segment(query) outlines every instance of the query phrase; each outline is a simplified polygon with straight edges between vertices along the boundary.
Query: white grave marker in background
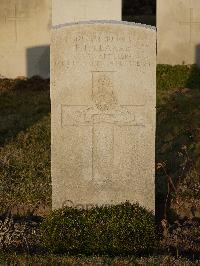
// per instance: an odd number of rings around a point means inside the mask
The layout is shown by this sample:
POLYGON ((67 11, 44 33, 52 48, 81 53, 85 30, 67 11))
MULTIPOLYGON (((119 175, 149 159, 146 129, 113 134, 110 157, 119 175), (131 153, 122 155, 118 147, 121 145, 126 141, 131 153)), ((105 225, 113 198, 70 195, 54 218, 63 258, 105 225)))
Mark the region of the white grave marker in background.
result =
POLYGON ((172 65, 181 64, 196 64, 200 65, 200 0, 157 0, 157 13, 158 47, 158 53, 157 62, 160 64, 168 64, 172 65))
POLYGON ((72 22, 82 21, 97 20, 122 20, 122 0, 52 0, 52 24, 57 25, 72 22))

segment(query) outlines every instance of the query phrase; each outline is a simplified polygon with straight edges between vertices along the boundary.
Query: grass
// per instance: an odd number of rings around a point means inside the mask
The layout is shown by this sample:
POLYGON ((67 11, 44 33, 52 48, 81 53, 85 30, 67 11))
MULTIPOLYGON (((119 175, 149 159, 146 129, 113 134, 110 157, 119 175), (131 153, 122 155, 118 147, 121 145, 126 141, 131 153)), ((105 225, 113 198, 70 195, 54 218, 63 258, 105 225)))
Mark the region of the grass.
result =
POLYGON ((146 257, 141 258, 131 257, 111 257, 105 256, 101 257, 97 256, 89 256, 91 257, 83 256, 61 256, 49 254, 37 255, 21 255, 0 253, 0 261, 1 265, 21 265, 25 266, 26 265, 48 266, 67 265, 72 266, 83 265, 92 266, 96 265, 101 266, 119 266, 126 265, 133 266, 138 265, 143 266, 141 265, 148 266, 157 266, 161 265, 166 266, 178 266, 182 265, 187 266, 198 266, 200 262, 196 261, 192 262, 190 260, 181 258, 176 259, 176 258, 170 256, 146 257))
MULTIPOLYGON (((25 215, 30 214, 45 216, 49 214, 51 207, 50 151, 50 109, 49 82, 35 78, 30 80, 0 80, 0 215, 8 213, 25 215)), ((170 224, 167 228, 168 235, 172 225, 171 233, 175 232, 177 238, 177 227, 174 222, 179 221, 185 233, 184 219, 200 219, 200 213, 200 134, 200 71, 194 66, 190 67, 186 66, 158 66, 157 73, 157 126, 156 149, 156 163, 163 167, 157 167, 156 176, 157 215, 159 220, 163 219, 167 200, 167 219, 170 224)), ((55 257, 48 258, 44 257, 44 264, 59 260, 55 257)), ((187 234, 183 234, 181 239, 182 247, 188 238, 187 234)), ((166 246, 171 249, 172 238, 166 246)), ((37 257, 29 257, 30 261, 38 260, 37 257)), ((187 244, 189 254, 191 251, 187 244)), ((66 258, 58 258, 61 260, 66 258)))
POLYGON ((194 66, 158 66, 157 73, 157 126, 156 149, 156 159, 157 163, 162 162, 165 166, 165 171, 162 169, 157 170, 156 177, 156 186, 157 202, 163 202, 163 197, 165 197, 168 189, 166 173, 170 176, 174 184, 175 188, 171 194, 173 198, 170 203, 173 210, 178 216, 187 216, 192 217, 191 208, 195 206, 197 213, 200 206, 200 118, 200 111, 199 107, 200 99, 200 71, 194 66))
POLYGON ((66 207, 63 209, 55 211, 44 220, 40 227, 41 242, 46 249, 50 250, 54 253, 59 253, 63 254, 67 253, 72 254, 100 255, 108 254, 112 256, 140 254, 151 254, 154 250, 157 242, 157 238, 155 234, 155 222, 154 215, 138 205, 126 202, 125 204, 120 204, 113 206, 101 207, 97 207, 87 210, 79 210, 66 207))
MULTIPOLYGON (((30 209, 31 212, 35 211, 36 214, 46 207, 48 211, 51 207, 50 164, 50 109, 49 82, 38 79, 31 79, 27 81, 21 80, 0 80, 0 194, 0 200, 1 212, 5 212, 11 210, 16 212, 18 208, 25 212, 30 209)), ((157 163, 164 162, 167 172, 172 177, 180 197, 199 200, 199 176, 196 172, 200 172, 200 112, 199 108, 200 96, 200 75, 197 67, 177 66, 173 67, 167 66, 158 66, 157 75, 157 126, 156 149, 156 157, 157 163), (188 162, 194 164, 195 169, 187 166, 188 162)), ((166 177, 162 169, 157 171, 157 197, 165 197, 167 190, 166 177)))
POLYGON ((20 213, 33 212, 36 208, 40 209, 51 205, 51 192, 50 169, 50 110, 49 87, 49 83, 44 81, 39 80, 21 81, 19 80, 11 82, 2 80, 0 88, 3 82, 3 88, 0 92, 0 182, 0 208, 2 213, 11 211, 15 213, 20 213))

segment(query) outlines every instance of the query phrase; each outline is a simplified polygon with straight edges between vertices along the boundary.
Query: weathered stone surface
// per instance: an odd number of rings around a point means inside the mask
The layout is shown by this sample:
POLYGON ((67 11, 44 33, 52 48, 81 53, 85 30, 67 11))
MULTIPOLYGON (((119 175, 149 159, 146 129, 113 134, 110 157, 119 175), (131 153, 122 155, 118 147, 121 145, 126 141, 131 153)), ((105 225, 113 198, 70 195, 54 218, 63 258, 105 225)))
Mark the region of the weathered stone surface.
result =
POLYGON ((45 78, 49 78, 50 73, 50 52, 49 52, 51 21, 51 0, 33 0, 29 1, 25 0, 0 0, 0 34, 1 38, 0 45, 0 76, 10 78, 15 78, 18 76, 30 77, 36 75, 41 76, 45 78))
POLYGON ((122 16, 122 0, 52 0, 52 21, 53 25, 57 25, 62 24, 69 22, 85 21, 94 20, 121 20, 122 16))
POLYGON ((200 0, 158 0, 157 3, 157 19, 158 41, 158 63, 163 64, 169 64, 173 65, 178 64, 192 64, 196 63, 200 65, 200 0))
POLYGON ((95 23, 84 23, 64 26, 55 28, 52 33, 51 58, 51 92, 52 114, 52 174, 53 196, 53 209, 68 205, 87 207, 96 204, 114 204, 128 200, 132 202, 138 201, 142 205, 154 211, 154 193, 155 135, 156 75, 156 29, 135 24, 119 23, 97 22, 95 23))

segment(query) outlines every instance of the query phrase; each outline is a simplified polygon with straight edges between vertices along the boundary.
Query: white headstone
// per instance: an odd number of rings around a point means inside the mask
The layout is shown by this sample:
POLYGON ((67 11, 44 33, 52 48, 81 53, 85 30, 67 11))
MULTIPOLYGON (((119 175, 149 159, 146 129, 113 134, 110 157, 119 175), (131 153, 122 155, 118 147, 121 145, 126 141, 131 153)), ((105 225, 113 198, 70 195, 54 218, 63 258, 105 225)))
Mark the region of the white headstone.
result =
POLYGON ((94 20, 121 20, 122 16, 122 0, 52 0, 52 21, 53 25, 57 25, 62 24, 69 22, 85 21, 94 20))
POLYGON ((157 14, 158 46, 158 58, 157 62, 160 64, 169 64, 173 65, 178 64, 192 64, 196 63, 200 65, 200 0, 157 0, 157 14))
POLYGON ((30 77, 36 75, 41 76, 45 78, 49 78, 50 66, 49 60, 50 56, 50 40, 51 18, 51 0, 33 0, 29 1, 25 0, 0 0, 0 34, 1 38, 0 45, 0 75, 9 78, 15 78, 18 76, 30 77))
POLYGON ((52 115, 52 174, 53 196, 53 209, 59 208, 67 204, 86 207, 93 205, 114 204, 127 201, 134 202, 138 201, 142 205, 154 211, 154 199, 155 195, 154 182, 155 154, 155 131, 156 79, 156 29, 135 24, 119 23, 97 22, 95 23, 83 23, 58 27, 52 31, 51 60, 51 93, 52 115))

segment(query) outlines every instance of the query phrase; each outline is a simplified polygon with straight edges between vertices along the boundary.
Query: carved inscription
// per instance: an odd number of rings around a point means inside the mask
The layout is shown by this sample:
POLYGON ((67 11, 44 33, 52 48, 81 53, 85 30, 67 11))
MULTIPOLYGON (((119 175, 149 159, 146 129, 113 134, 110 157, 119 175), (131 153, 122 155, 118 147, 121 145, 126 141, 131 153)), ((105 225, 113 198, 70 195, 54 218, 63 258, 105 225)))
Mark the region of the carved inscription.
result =
POLYGON ((149 45, 141 40, 141 46, 136 45, 135 35, 123 36, 122 33, 117 35, 112 33, 94 32, 86 33, 82 32, 70 36, 69 38, 72 38, 72 40, 66 40, 73 44, 73 50, 70 59, 66 58, 65 64, 67 68, 71 68, 75 67, 80 64, 79 57, 84 57, 89 63, 92 67, 105 67, 111 68, 114 66, 123 67, 132 66, 140 68, 150 67, 150 63, 147 57, 142 62, 138 57, 137 59, 137 54, 140 54, 139 48, 141 49, 146 47, 149 45))

